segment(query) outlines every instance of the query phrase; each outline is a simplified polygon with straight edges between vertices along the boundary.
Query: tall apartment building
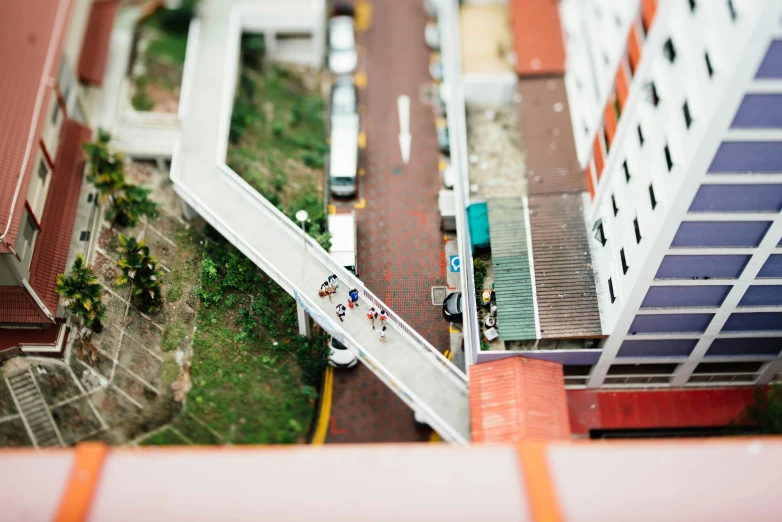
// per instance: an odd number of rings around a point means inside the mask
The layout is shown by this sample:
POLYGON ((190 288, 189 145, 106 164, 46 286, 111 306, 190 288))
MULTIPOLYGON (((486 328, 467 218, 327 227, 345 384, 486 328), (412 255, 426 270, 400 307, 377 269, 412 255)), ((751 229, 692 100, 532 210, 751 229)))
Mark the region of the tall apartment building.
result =
POLYGON ((566 82, 578 159, 585 172, 589 195, 585 208, 604 333, 608 334, 597 363, 575 372, 586 386, 695 386, 733 384, 764 384, 776 379, 782 368, 782 137, 782 3, 777 0, 561 0, 560 12, 567 53, 566 82))
POLYGON ((74 228, 81 197, 85 164, 81 146, 92 134, 89 123, 90 110, 103 77, 112 27, 120 0, 17 0, 0 3, 0 119, 0 350, 29 347, 37 351, 56 351, 62 342, 64 317, 58 310, 58 297, 54 290, 56 275, 65 271, 72 245, 78 245, 81 231, 74 228))

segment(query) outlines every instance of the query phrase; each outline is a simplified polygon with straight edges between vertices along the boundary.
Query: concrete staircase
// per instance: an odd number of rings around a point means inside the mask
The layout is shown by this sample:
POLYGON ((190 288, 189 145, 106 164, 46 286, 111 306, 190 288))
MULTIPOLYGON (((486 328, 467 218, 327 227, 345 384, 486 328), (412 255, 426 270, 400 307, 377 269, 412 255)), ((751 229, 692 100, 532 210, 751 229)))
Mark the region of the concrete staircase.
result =
POLYGON ((51 416, 45 404, 29 370, 6 377, 18 404, 21 413, 38 447, 57 447, 62 445, 51 416))

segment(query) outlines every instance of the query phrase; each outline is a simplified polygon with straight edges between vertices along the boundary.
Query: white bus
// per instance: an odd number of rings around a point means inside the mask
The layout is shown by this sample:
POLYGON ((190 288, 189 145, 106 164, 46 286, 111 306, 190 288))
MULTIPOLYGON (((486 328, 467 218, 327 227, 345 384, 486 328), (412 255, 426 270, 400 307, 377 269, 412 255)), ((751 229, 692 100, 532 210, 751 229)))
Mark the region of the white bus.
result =
POLYGON ((356 194, 356 189, 358 154, 359 115, 356 114, 343 114, 333 116, 331 120, 331 133, 329 171, 331 193, 335 196, 349 197, 356 194))

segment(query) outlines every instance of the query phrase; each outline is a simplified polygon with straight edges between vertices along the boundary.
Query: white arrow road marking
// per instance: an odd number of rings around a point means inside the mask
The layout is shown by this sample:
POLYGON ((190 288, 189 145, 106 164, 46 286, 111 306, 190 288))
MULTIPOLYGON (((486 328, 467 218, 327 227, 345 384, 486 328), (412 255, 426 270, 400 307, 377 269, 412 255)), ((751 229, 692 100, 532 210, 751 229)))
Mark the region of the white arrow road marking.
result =
POLYGON ((400 95, 398 99, 399 125, 400 129, 399 137, 399 141, 402 158, 406 165, 409 161, 411 146, 411 135, 409 131, 410 101, 409 97, 406 95, 400 95))

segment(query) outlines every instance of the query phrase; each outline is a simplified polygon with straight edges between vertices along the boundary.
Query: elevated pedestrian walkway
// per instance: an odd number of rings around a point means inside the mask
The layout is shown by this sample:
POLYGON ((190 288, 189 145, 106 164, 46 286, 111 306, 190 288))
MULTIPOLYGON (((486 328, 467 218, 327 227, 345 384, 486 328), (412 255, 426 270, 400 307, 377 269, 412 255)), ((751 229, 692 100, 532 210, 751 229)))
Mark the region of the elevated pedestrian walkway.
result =
POLYGON ((280 3, 205 0, 200 6, 200 25, 187 107, 183 107, 182 138, 172 157, 171 178, 181 199, 278 283, 326 330, 356 351, 362 361, 412 408, 421 413, 432 427, 446 440, 466 444, 470 439, 467 377, 373 294, 358 280, 336 263, 319 245, 225 165, 228 134, 238 69, 241 31, 263 31, 265 26, 290 17, 305 26, 322 13, 302 11, 301 4, 292 1, 288 8, 296 14, 287 18, 280 3), (364 314, 370 306, 387 310, 389 317, 388 343, 382 343, 364 314), (334 310, 337 300, 344 302, 349 288, 355 288, 361 293, 360 308, 347 311, 344 323, 338 320, 334 310), (337 274, 340 286, 334 303, 318 298, 318 289, 329 274, 337 274))

